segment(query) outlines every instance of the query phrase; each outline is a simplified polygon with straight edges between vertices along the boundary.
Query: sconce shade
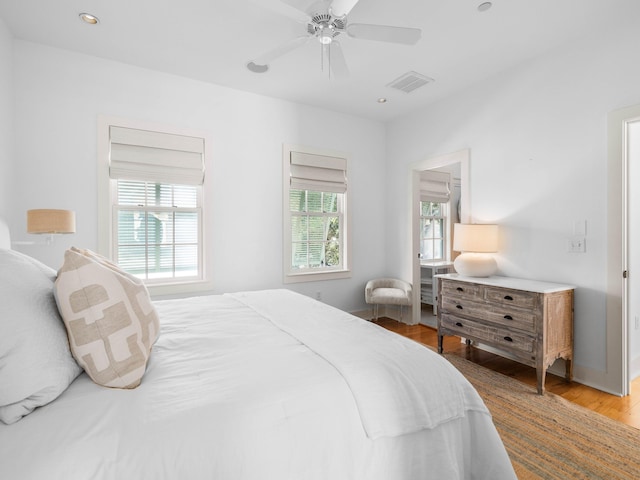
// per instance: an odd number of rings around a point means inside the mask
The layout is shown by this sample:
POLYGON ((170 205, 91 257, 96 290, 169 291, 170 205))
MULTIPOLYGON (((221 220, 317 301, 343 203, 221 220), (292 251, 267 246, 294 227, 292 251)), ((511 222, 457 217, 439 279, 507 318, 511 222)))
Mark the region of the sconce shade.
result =
POLYGON ((454 226, 454 235, 453 250, 461 252, 492 253, 497 252, 498 242, 498 226, 490 224, 462 224, 456 223, 454 226))
POLYGON ((75 233, 76 229, 75 212, 68 210, 44 209, 27 210, 27 233, 34 234, 62 234, 75 233))

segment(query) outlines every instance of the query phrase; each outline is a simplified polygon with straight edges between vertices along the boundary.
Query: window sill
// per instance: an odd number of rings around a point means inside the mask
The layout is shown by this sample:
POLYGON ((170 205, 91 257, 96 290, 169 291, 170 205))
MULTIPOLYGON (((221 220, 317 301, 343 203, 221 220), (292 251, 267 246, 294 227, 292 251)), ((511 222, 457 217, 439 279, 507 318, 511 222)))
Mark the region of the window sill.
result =
POLYGON ((350 278, 352 275, 350 270, 340 270, 336 271, 315 272, 295 273, 285 274, 283 282, 286 284, 308 282, 330 280, 350 278))
POLYGON ((146 284, 147 288, 151 296, 155 300, 165 298, 196 295, 213 291, 213 285, 211 281, 201 280, 197 280, 195 281, 190 281, 160 284, 146 284))

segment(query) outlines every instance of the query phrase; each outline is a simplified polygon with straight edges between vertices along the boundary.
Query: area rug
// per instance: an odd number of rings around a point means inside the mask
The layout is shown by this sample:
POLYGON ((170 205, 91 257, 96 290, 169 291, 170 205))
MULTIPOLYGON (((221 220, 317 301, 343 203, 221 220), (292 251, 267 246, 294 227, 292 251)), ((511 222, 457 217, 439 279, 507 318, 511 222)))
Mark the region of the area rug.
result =
POLYGON ((557 395, 548 392, 543 396, 537 395, 535 388, 501 374, 475 364, 455 355, 447 354, 446 358, 474 385, 492 414, 494 422, 508 452, 519 480, 538 479, 640 479, 640 430, 613 420, 572 403, 557 395))

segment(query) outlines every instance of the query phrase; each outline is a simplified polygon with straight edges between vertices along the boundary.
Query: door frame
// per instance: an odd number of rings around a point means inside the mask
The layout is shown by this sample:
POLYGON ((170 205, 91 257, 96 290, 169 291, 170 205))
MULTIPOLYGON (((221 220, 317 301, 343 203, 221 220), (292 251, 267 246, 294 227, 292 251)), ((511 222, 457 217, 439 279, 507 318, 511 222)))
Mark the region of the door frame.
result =
POLYGON ((420 245, 419 221, 420 217, 419 205, 420 193, 420 172, 427 170, 439 168, 459 162, 461 166, 460 172, 461 178, 461 209, 460 220, 464 223, 470 223, 470 149, 463 149, 452 153, 434 156, 412 164, 410 168, 411 194, 411 237, 412 241, 411 256, 413 292, 412 315, 412 324, 419 324, 421 312, 420 297, 420 263, 419 259, 420 245))
POLYGON ((628 229, 628 124, 640 121, 640 105, 635 105, 610 112, 607 119, 608 125, 607 236, 606 328, 607 336, 606 353, 606 367, 602 380, 604 386, 607 390, 624 396, 629 394, 630 387, 629 368, 629 350, 628 285, 626 274, 628 270, 628 250, 629 246, 628 229))

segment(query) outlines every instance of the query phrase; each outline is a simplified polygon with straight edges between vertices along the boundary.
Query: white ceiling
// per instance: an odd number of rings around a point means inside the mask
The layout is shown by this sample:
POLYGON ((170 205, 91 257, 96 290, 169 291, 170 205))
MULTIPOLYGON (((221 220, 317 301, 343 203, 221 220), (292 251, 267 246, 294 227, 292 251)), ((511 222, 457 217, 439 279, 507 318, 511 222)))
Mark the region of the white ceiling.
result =
POLYGON ((384 121, 412 111, 565 43, 578 41, 587 36, 605 35, 610 31, 633 24, 640 25, 640 0, 494 0, 492 9, 481 13, 477 9, 482 0, 360 0, 348 16, 349 22, 422 28, 422 38, 414 47, 340 37, 351 75, 345 80, 330 79, 320 69, 320 45, 316 40, 272 62, 268 73, 258 74, 247 71, 246 63, 268 50, 305 33, 306 27, 276 12, 281 0, 0 0, 0 16, 16 38, 27 40, 217 84, 384 121), (409 70, 434 78, 433 82, 409 94, 390 89, 386 85, 409 70), (101 19, 97 26, 86 25, 77 18, 80 12, 90 12, 101 19), (376 103, 379 97, 389 98, 386 104, 376 103))

